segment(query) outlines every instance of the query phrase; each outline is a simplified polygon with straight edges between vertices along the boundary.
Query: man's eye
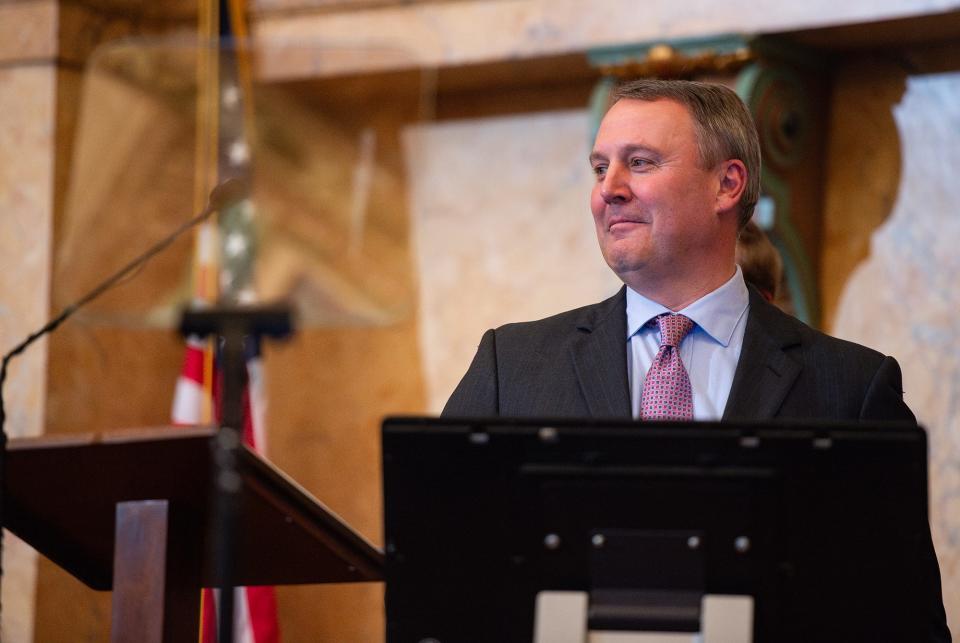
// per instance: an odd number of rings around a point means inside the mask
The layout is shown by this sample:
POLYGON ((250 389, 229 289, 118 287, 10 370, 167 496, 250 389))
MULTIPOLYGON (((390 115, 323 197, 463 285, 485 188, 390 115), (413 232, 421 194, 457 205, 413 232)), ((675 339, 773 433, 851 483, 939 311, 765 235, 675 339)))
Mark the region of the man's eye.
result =
POLYGON ((631 167, 642 168, 650 165, 653 163, 649 159, 641 158, 632 158, 630 162, 631 167))
POLYGON ((604 176, 606 172, 606 166, 600 165, 592 167, 592 169, 595 175, 599 178, 604 176))

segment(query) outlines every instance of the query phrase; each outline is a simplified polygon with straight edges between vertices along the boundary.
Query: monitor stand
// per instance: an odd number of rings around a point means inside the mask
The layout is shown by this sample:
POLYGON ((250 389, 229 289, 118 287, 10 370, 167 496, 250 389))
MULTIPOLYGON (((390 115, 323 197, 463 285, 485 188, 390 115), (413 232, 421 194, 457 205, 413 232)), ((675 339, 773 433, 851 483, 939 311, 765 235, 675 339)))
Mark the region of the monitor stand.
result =
POLYGON ((752 643, 754 602, 752 596, 720 595, 704 595, 701 606, 702 626, 699 632, 597 631, 588 629, 588 594, 584 592, 558 591, 544 591, 537 594, 534 643, 752 643))
MULTIPOLYGON (((752 597, 705 597, 704 533, 694 530, 631 529, 595 529, 590 534, 589 570, 591 592, 540 592, 537 597, 535 624, 535 642, 571 643, 751 643, 753 620, 752 597)), ((547 534, 544 546, 560 546, 558 534, 547 534)), ((748 549, 750 542, 743 536, 735 546, 748 549)))

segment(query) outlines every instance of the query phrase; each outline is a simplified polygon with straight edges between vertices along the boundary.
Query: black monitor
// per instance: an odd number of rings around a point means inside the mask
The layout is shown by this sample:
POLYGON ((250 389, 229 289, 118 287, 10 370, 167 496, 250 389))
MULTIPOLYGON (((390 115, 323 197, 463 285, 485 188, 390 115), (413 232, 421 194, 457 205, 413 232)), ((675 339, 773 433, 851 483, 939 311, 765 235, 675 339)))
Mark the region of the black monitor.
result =
POLYGON ((927 435, 916 426, 778 424, 644 423, 551 420, 390 418, 383 423, 387 642, 531 642, 536 594, 546 590, 590 591, 592 629, 631 629, 629 623, 661 623, 661 629, 686 630, 699 612, 678 609, 703 593, 753 596, 754 642, 919 641, 929 625, 927 490, 927 435), (672 612, 655 608, 665 595, 677 599, 672 612))

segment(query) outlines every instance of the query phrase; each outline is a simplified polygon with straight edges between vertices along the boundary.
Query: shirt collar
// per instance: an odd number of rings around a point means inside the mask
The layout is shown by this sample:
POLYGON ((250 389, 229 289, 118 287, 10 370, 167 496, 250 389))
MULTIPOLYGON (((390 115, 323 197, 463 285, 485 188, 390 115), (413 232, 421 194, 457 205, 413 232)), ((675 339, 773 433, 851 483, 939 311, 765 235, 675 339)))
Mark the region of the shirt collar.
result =
MULTIPOLYGON (((685 315, 717 342, 726 347, 729 343, 739 320, 747 310, 749 302, 749 293, 744 281, 741 269, 737 265, 735 274, 726 283, 677 312, 685 315)), ((627 286, 626 292, 627 314, 627 339, 631 337, 653 318, 660 314, 673 312, 664 306, 645 297, 627 286)))

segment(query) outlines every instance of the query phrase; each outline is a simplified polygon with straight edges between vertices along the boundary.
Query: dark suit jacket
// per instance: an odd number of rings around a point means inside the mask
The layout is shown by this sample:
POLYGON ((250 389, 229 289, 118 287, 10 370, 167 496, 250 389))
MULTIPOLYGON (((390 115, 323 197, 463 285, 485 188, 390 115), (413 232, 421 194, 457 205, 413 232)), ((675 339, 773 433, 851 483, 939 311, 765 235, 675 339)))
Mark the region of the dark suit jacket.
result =
MULTIPOLYGON (((626 288, 608 300, 534 322, 511 324, 485 332, 472 364, 443 410, 443 415, 461 417, 535 417, 632 418, 627 367, 626 288)), ((902 399, 901 371, 895 359, 859 345, 824 335, 772 306, 751 288, 750 303, 742 350, 722 420, 808 419, 900 421, 915 422, 915 417, 902 399)), ((931 594, 931 633, 925 640, 950 641, 941 600, 939 571, 931 542, 926 560, 931 594)))
MULTIPOLYGON (((627 369, 626 288, 608 300, 534 322, 511 324, 485 332, 471 366, 444 408, 444 416, 471 416, 631 418, 631 408, 627 369)), ((741 354, 723 416, 723 420, 759 420, 775 418, 853 420, 883 420, 916 422, 914 416, 902 399, 901 372, 896 361, 873 350, 820 333, 766 302, 751 288, 749 312, 741 354)))

